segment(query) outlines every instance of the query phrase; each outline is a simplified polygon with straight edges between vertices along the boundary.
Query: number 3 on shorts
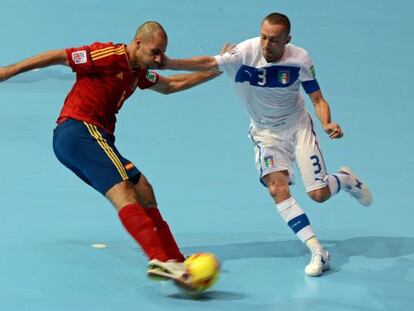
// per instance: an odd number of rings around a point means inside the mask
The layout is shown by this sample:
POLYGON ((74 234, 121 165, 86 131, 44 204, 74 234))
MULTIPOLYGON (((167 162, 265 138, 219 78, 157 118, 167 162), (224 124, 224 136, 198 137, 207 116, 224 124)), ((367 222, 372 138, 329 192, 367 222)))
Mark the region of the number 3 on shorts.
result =
POLYGON ((314 174, 318 174, 320 173, 322 169, 320 163, 319 157, 316 155, 314 155, 309 158, 313 161, 312 164, 314 166, 315 170, 314 169, 314 174))

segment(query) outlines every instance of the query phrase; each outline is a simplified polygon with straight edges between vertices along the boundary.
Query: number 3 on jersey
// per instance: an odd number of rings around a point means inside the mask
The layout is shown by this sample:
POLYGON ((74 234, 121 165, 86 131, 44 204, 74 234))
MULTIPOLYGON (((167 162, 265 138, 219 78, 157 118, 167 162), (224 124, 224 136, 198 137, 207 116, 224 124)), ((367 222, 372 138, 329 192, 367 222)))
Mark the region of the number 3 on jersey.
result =
POLYGON ((257 84, 260 86, 264 86, 266 83, 266 68, 259 68, 258 71, 258 80, 257 84))
POLYGON ((317 155, 314 155, 309 158, 313 161, 312 164, 314 167, 314 174, 319 174, 321 171, 322 170, 319 158, 317 155))

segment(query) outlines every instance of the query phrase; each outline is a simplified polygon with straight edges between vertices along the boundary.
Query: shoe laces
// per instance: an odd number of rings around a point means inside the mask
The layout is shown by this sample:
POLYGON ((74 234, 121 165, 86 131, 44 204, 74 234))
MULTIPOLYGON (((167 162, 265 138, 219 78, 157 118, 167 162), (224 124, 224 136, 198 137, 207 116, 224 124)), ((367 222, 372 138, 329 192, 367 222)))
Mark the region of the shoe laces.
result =
POLYGON ((323 264, 326 260, 324 254, 326 254, 323 250, 319 249, 318 249, 313 252, 312 253, 311 264, 323 264))

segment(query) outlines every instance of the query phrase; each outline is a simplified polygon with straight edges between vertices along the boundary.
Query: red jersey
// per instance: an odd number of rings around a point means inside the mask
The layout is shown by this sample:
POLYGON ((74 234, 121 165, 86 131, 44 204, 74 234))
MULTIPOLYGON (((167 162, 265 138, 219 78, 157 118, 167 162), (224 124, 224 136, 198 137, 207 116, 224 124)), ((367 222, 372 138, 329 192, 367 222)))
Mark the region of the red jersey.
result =
POLYGON ((116 120, 116 115, 126 99, 134 92, 137 87, 144 89, 152 86, 158 82, 159 77, 157 73, 144 69, 132 70, 129 65, 125 44, 102 43, 96 42, 91 45, 78 48, 68 48, 66 51, 69 61, 70 66, 76 74, 76 81, 66 98, 57 123, 61 122, 68 118, 72 118, 78 120, 87 122, 104 129, 110 133, 114 132, 116 120))

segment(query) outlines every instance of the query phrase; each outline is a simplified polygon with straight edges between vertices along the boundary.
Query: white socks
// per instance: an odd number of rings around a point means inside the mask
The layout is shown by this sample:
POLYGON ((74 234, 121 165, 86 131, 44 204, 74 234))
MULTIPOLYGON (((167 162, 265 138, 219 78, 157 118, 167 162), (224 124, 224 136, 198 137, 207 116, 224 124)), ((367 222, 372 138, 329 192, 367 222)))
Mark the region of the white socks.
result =
POLYGON ((338 173, 336 173, 332 175, 328 175, 328 184, 331 195, 332 196, 336 194, 340 191, 342 187, 347 186, 349 183, 349 176, 346 174, 338 173))
POLYGON ((295 200, 296 199, 292 198, 292 197, 282 202, 277 204, 277 209, 282 218, 288 225, 301 241, 305 243, 306 241, 315 236, 311 226, 308 218, 303 210, 295 200))
POLYGON ((306 245, 309 249, 312 254, 316 252, 318 250, 322 250, 323 248, 320 243, 316 236, 311 237, 313 238, 308 239, 305 243, 306 245))

